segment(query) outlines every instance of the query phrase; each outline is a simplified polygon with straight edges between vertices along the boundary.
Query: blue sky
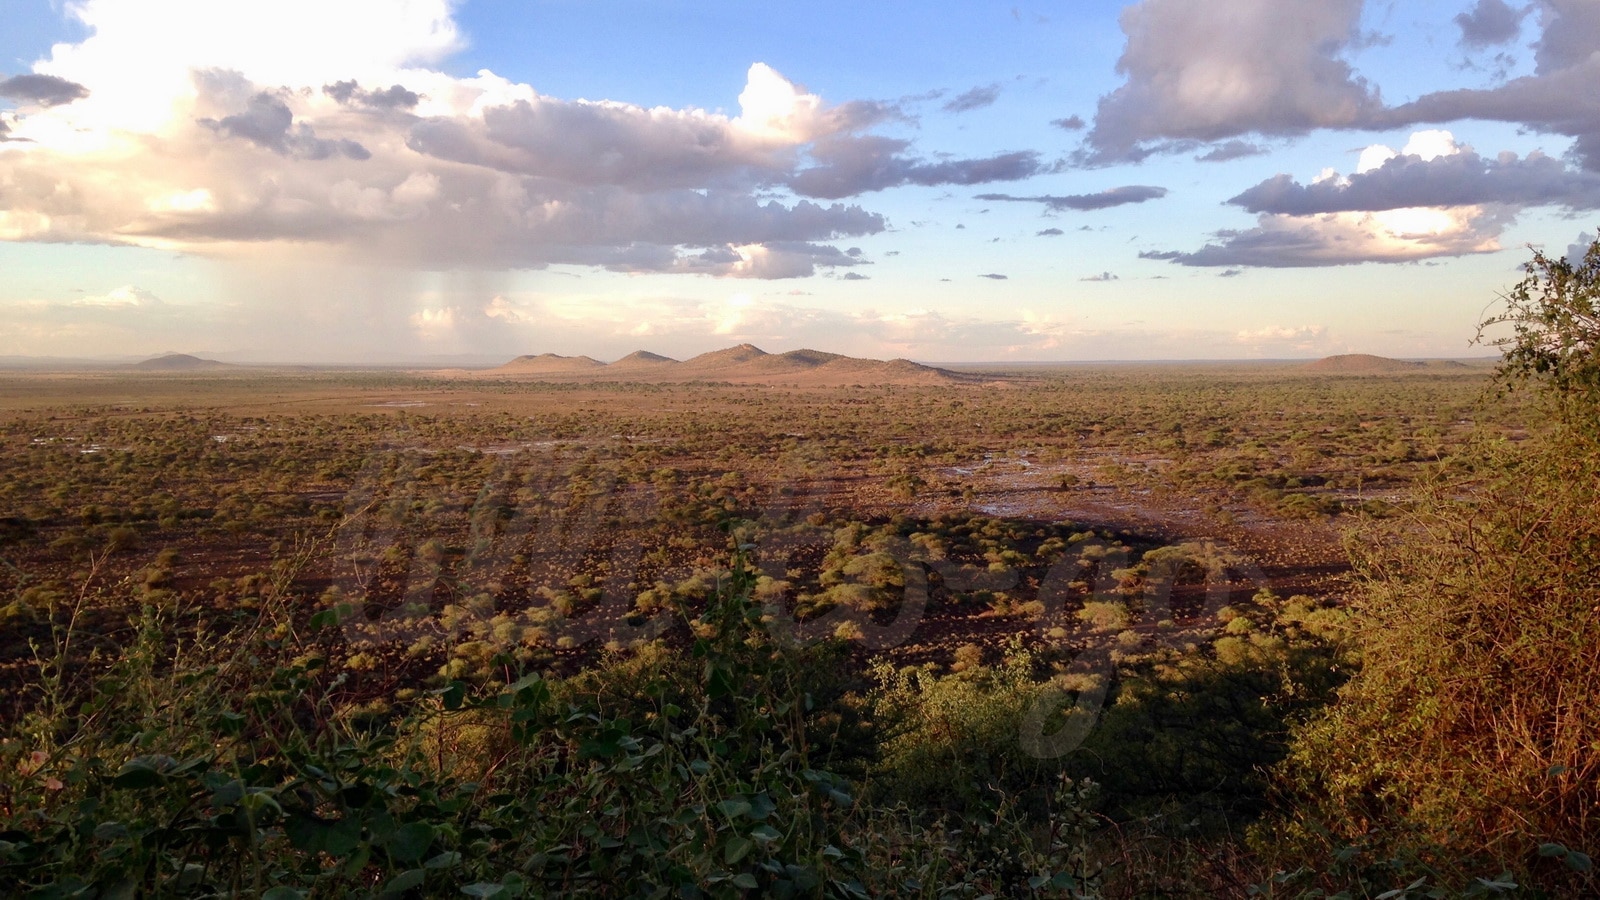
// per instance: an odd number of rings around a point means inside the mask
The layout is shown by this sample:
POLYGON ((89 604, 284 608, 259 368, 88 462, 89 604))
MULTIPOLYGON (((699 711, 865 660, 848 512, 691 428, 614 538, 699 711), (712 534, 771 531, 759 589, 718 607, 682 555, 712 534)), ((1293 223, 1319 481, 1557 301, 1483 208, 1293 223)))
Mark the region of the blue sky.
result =
POLYGON ((0 60, 0 355, 141 356, 175 349, 243 361, 398 362, 556 352, 615 358, 640 347, 680 357, 738 342, 936 361, 1300 357, 1359 351, 1411 357, 1471 355, 1474 326, 1536 246, 1561 254, 1590 238, 1600 196, 1600 5, 1592 1, 1158 0, 1040 4, 302 0, 6 0, 0 60))

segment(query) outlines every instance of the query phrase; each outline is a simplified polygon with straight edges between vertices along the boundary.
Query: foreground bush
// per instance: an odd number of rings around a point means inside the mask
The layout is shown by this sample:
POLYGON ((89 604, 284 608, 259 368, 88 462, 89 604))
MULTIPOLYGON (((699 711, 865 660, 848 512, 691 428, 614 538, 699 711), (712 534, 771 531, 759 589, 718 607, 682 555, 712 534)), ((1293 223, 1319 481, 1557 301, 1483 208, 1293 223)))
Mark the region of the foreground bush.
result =
POLYGON ((956 824, 900 806, 871 806, 861 801, 859 785, 823 766, 850 762, 841 717, 818 708, 828 652, 776 644, 760 628, 752 574, 739 559, 703 612, 690 621, 692 654, 646 652, 563 681, 529 675, 490 695, 474 699, 465 683, 450 682, 382 725, 338 714, 339 677, 327 675, 320 655, 282 640, 282 627, 247 633, 242 644, 180 645, 152 613, 140 639, 87 698, 45 706, 6 738, 7 768, 0 780, 0 895, 44 897, 159 897, 642 896, 1085 896, 1090 890, 1084 786, 1061 785, 1042 820, 1028 820, 1001 809, 979 821, 956 824))
POLYGON ((1600 246, 1597 242, 1580 265, 1536 254, 1527 278, 1508 296, 1507 312, 1486 324, 1512 324, 1515 334, 1501 341, 1504 385, 1531 387, 1534 406, 1552 425, 1522 443, 1488 442, 1458 457, 1447 476, 1426 487, 1408 513, 1365 529, 1352 544, 1359 577, 1356 621, 1363 666, 1328 713, 1299 736, 1289 768, 1290 824, 1270 840, 1290 839, 1343 865, 1358 856, 1466 890, 1515 881, 1576 897, 1600 893, 1589 854, 1600 845, 1600 508, 1600 246), (1469 872, 1512 872, 1500 881, 1468 878, 1469 872))

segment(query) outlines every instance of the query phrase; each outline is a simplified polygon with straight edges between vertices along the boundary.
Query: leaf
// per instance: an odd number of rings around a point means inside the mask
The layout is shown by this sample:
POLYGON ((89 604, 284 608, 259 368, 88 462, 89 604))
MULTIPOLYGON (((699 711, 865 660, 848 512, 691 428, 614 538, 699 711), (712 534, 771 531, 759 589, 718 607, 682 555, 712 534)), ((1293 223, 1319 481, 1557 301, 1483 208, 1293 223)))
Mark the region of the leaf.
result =
POLYGON ((344 603, 315 613, 310 618, 309 625, 312 630, 320 630, 326 628, 338 627, 353 614, 354 608, 353 604, 344 603))
POLYGON ((733 673, 725 666, 715 661, 707 661, 705 668, 706 690, 708 697, 715 699, 733 694, 737 689, 733 673))
POLYGON ((1568 851, 1564 845, 1557 843, 1542 843, 1537 850, 1539 856, 1548 858, 1563 857, 1567 855, 1568 851))
POLYGON ((432 844, 436 831, 433 826, 425 822, 412 822, 398 828, 388 842, 386 848, 392 858, 401 863, 411 863, 420 860, 432 844))
POLYGON ((733 798, 721 801, 718 805, 723 814, 731 819, 742 817, 750 813, 752 809, 751 803, 741 798, 733 798))
POLYGON ((760 885, 752 874, 745 872, 740 872, 731 879, 731 883, 736 887, 747 890, 756 890, 760 885))
POLYGON ((768 843, 780 840, 783 835, 775 829, 768 825, 763 824, 757 827, 750 832, 751 837, 756 840, 764 843, 768 843))
POLYGON ((309 852, 324 852, 334 857, 344 857, 354 851, 359 844, 361 828, 358 822, 348 819, 328 821, 310 816, 301 815, 291 818, 284 827, 292 845, 298 849, 309 852))
POLYGON ((371 857, 371 845, 362 845, 351 854, 342 867, 343 875, 348 878, 355 878, 365 869, 371 857))
POLYGON ((267 890, 261 896, 261 900, 304 900, 306 892, 287 886, 278 886, 267 890))
POLYGON ((1591 858, 1588 855, 1578 851, 1569 851, 1564 860, 1569 868, 1576 872, 1583 873, 1589 872, 1593 867, 1591 858))
POLYGON ((443 688, 431 692, 440 697, 444 708, 451 711, 459 709, 463 704, 468 686, 464 682, 457 680, 451 682, 443 688))
POLYGON ((399 895, 421 886, 427 877, 423 869, 411 869, 401 873, 385 885, 382 891, 383 895, 399 895))
POLYGON ((125 763, 112 781, 114 787, 127 790, 144 790, 164 785, 167 780, 163 770, 170 767, 171 759, 166 757, 139 757, 125 763))
POLYGON ((750 798, 751 809, 748 814, 750 818, 757 820, 764 820, 774 813, 777 808, 776 804, 765 791, 750 798))
POLYGON ((724 856, 725 862, 730 865, 734 865, 747 856, 754 848, 754 842, 747 838, 735 836, 725 845, 724 856))

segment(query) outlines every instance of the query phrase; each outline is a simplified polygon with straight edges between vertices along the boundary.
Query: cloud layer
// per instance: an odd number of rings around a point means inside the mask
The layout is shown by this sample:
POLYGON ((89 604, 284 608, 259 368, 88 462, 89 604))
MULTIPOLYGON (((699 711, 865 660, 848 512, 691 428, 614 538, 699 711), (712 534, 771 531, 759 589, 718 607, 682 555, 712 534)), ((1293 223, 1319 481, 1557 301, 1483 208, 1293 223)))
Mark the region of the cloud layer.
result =
MULTIPOLYGON (((310 0, 243 6, 226 14, 199 0, 88 0, 70 9, 92 32, 81 44, 59 45, 33 72, 0 80, 0 92, 20 106, 0 127, 0 239, 134 244, 230 257, 291 244, 340 260, 428 268, 534 268, 563 262, 626 271, 782 279, 864 262, 832 242, 882 232, 887 220, 858 204, 838 201, 903 185, 971 185, 1028 178, 1048 168, 1030 151, 973 158, 921 159, 907 142, 871 130, 897 114, 891 106, 863 101, 829 104, 764 64, 753 64, 738 99, 738 114, 553 98, 485 71, 469 78, 450 77, 431 66, 461 45, 447 0, 355 0, 332 9, 310 0), (266 50, 289 22, 324 22, 293 55, 266 50)), ((999 89, 978 87, 950 102, 965 110, 991 104, 999 89)))

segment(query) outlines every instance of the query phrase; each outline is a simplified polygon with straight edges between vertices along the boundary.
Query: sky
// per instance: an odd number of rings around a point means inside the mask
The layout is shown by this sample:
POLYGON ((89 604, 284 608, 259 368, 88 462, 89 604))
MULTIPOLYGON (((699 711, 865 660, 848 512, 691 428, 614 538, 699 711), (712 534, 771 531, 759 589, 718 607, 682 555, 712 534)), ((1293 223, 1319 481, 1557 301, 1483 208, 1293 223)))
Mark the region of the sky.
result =
POLYGON ((1471 338, 1533 251, 1569 255, 1594 240, 1600 207, 1600 3, 1595 0, 1159 0, 1038 3, 513 0, 0 0, 0 356, 135 358, 180 351, 238 362, 357 363, 484 362, 544 351, 613 360, 640 348, 681 358, 738 343, 936 362, 1297 358, 1359 351, 1406 358, 1487 355, 1471 338))

